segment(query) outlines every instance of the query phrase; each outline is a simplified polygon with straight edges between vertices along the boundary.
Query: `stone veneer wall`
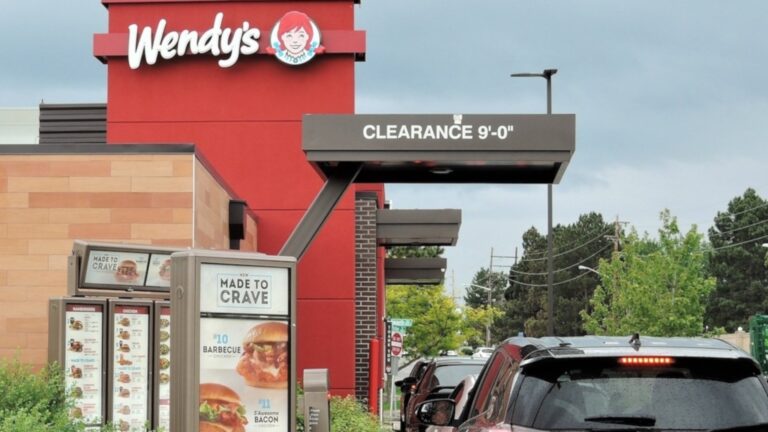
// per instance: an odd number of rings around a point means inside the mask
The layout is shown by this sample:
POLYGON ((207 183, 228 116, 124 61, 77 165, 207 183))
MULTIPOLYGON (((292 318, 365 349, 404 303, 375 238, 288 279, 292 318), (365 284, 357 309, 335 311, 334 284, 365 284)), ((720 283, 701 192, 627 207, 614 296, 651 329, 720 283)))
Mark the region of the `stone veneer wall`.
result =
MULTIPOLYGON (((194 154, 75 154, 57 155, 41 154, 0 154, 0 359, 18 356, 24 362, 38 368, 47 361, 48 298, 67 295, 67 258, 71 253, 74 240, 120 242, 178 247, 219 247, 228 250, 228 241, 216 241, 228 219, 228 196, 225 189, 200 163, 194 154), (193 218, 193 205, 197 207, 197 216, 193 218), (198 232, 199 241, 193 239, 193 232, 198 232)), ((243 250, 256 250, 255 221, 250 219, 246 239, 241 246, 243 250)))
POLYGON ((356 194, 355 205, 355 273, 356 283, 355 306, 355 393, 357 398, 361 400, 367 400, 369 384, 369 346, 370 340, 376 337, 377 295, 377 252, 376 221, 377 197, 375 193, 361 192, 356 194))
MULTIPOLYGON (((195 198, 194 207, 195 217, 194 221, 195 231, 194 239, 195 247, 223 250, 229 250, 229 203, 232 198, 230 194, 205 167, 198 159, 195 163, 195 198)), ((241 241, 240 250, 245 251, 256 251, 256 220, 246 212, 246 228, 245 239, 241 241)))

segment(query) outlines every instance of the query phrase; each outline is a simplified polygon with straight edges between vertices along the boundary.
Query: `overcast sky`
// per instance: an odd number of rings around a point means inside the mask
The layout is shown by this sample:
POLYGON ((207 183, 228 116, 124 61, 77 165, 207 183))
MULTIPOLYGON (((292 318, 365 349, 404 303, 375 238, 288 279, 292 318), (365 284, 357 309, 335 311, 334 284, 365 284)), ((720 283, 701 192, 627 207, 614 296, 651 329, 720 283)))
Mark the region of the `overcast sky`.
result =
MULTIPOLYGON (((703 230, 710 226, 714 215, 749 186, 768 198, 768 3, 764 1, 688 0, 603 1, 591 0, 363 0, 357 8, 356 28, 367 31, 367 61, 357 65, 357 113, 544 113, 546 106, 544 79, 508 77, 511 72, 538 72, 546 68, 560 69, 553 79, 553 112, 576 114, 576 152, 560 184, 555 186, 554 223, 574 223, 579 214, 597 210, 610 220, 617 216, 643 231, 656 231, 659 211, 668 207, 686 229, 696 223, 703 230)), ((107 31, 107 13, 99 0, 2 0, 0 51, 0 107, 36 106, 40 102, 103 102, 106 98, 106 68, 92 57, 92 34, 107 31)), ((458 186, 391 185, 386 191, 395 208, 462 208, 463 220, 458 245, 445 251, 449 264, 446 285, 450 292, 453 273, 458 294, 481 266, 488 266, 492 246, 497 255, 512 255, 524 231, 533 226, 546 232, 546 186, 489 185, 458 186)))

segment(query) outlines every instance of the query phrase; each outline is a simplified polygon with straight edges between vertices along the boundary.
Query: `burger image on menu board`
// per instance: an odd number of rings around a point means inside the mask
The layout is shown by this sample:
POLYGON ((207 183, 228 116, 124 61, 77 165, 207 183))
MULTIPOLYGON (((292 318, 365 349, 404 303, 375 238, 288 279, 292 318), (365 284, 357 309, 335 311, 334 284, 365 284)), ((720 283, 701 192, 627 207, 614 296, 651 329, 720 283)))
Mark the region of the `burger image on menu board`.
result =
POLYGON ((262 388, 287 388, 288 378, 288 327, 285 323, 275 322, 268 322, 254 326, 247 334, 243 341, 244 352, 238 363, 236 370, 244 378, 247 385, 262 388))
POLYGON ((158 274, 161 279, 165 281, 170 281, 171 275, 171 259, 165 259, 162 264, 161 264, 159 269, 158 274))
POLYGON ((75 330, 79 330, 83 329, 83 323, 79 320, 77 320, 73 317, 71 317, 69 323, 69 328, 75 330))
POLYGON ((131 260, 124 260, 120 262, 120 263, 115 274, 115 279, 119 282, 131 282, 137 280, 139 276, 138 271, 138 267, 135 261, 131 260))
POLYGON ((202 383, 199 392, 200 397, 199 416, 199 432, 245 432, 244 426, 248 423, 246 416, 246 411, 240 400, 240 396, 230 388, 220 384, 208 383, 202 383))
POLYGON ((124 420, 120 420, 118 425, 118 429, 122 432, 127 432, 129 431, 131 427, 130 423, 129 423, 124 420))

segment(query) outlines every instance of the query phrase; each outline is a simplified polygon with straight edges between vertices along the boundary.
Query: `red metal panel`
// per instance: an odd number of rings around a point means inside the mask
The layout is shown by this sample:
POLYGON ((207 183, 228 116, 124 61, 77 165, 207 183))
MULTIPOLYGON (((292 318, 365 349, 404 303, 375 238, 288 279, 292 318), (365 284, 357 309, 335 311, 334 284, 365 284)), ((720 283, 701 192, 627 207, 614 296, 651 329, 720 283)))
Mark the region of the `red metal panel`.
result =
MULTIPOLYGON (((238 122, 293 121, 297 133, 292 135, 300 151, 301 118, 304 113, 354 112, 354 61, 338 56, 330 56, 316 59, 303 66, 291 67, 276 61, 249 58, 231 68, 222 69, 211 58, 199 57, 184 58, 136 70, 129 69, 126 59, 109 61, 108 91, 109 103, 108 122, 154 122, 171 121, 204 122, 217 121, 233 123, 238 122)), ((265 137, 273 140, 282 138, 278 135, 265 137)), ((306 160, 302 151, 301 160, 306 160)))
MULTIPOLYGON (((109 4, 132 4, 155 3, 186 3, 205 2, 210 3, 249 2, 270 2, 274 3, 279 2, 294 2, 297 0, 102 0, 102 3, 108 7, 109 4)), ((302 0, 305 2, 310 2, 314 1, 321 2, 352 2, 356 4, 360 3, 360 0, 302 0)))
POLYGON ((301 300, 298 305, 299 319, 297 323, 298 337, 298 370, 309 368, 330 368, 329 373, 331 392, 339 388, 353 389, 350 393, 354 395, 355 381, 354 304, 348 301, 320 300, 301 300))
POLYGON ((296 9, 309 15, 317 25, 321 32, 335 30, 354 30, 354 5, 350 2, 305 1, 301 2, 281 1, 276 2, 220 1, 189 2, 185 1, 173 2, 164 1, 155 3, 143 1, 132 3, 114 3, 109 6, 109 33, 127 33, 129 25, 136 24, 141 28, 148 26, 154 27, 163 18, 167 20, 167 29, 172 30, 193 29, 205 29, 210 28, 218 11, 224 13, 223 27, 239 26, 245 19, 254 27, 262 29, 262 35, 266 34, 285 13, 296 9))
MULTIPOLYGON (((204 56, 175 59, 131 71, 125 58, 110 58, 108 64, 107 143, 193 143, 217 172, 258 216, 258 247, 261 252, 277 253, 322 186, 323 180, 307 162, 301 147, 301 116, 305 113, 354 113, 354 60, 352 55, 322 55, 303 66, 291 67, 264 56, 244 57, 231 68, 220 68, 213 58, 204 56)), ((354 194, 348 191, 300 263, 298 270, 298 368, 329 368, 332 394, 354 394, 355 383, 354 222, 354 194)), ((328 44, 360 44, 356 40, 334 41, 334 31, 349 32, 354 29, 354 4, 349 1, 249 1, 103 0, 109 7, 110 33, 126 33, 129 24, 155 26, 160 18, 166 18, 170 29, 208 29, 218 11, 224 13, 224 26, 234 27, 246 20, 263 30, 270 29, 286 11, 300 10, 310 15, 326 36, 328 44)), ((117 36, 95 37, 94 48, 112 50, 117 36)))
MULTIPOLYGON (((323 185, 323 180, 307 162, 300 147, 300 123, 286 122, 144 122, 138 123, 108 122, 107 140, 110 144, 129 143, 194 143, 208 161, 240 198, 247 201, 249 208, 259 213, 260 221, 262 211, 289 210, 303 210, 307 208, 323 185)), ((266 253, 277 253, 295 224, 286 222, 279 226, 278 240, 273 243, 261 243, 264 229, 259 229, 259 248, 266 253)), ((355 204, 349 191, 340 202, 337 209, 353 209, 355 204)))

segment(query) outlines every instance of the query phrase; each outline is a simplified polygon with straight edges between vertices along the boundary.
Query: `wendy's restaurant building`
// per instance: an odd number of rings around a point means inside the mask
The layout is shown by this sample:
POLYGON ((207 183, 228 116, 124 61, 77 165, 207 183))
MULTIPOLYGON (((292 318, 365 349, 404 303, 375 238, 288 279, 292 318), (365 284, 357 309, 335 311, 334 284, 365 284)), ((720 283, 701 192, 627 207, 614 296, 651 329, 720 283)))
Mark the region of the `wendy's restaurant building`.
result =
MULTIPOLYGON (((94 35, 93 54, 108 68, 107 104, 42 105, 36 110, 22 110, 25 131, 36 121, 38 136, 17 138, 20 145, 0 145, 0 303, 0 357, 19 355, 23 361, 38 366, 45 364, 48 330, 45 319, 47 298, 66 295, 67 261, 75 240, 141 244, 177 248, 236 249, 278 255, 325 183, 326 173, 308 161, 302 146, 302 115, 354 113, 354 69, 365 56, 365 33, 354 29, 354 1, 102 0, 109 13, 109 33, 94 35), (233 237, 233 202, 245 206, 241 233, 233 237)), ((455 245, 461 212, 386 210, 383 183, 352 183, 338 200, 298 263, 297 316, 297 369, 328 368, 331 394, 368 398, 376 394, 383 374, 385 357, 384 292, 386 283, 440 283, 446 260, 434 260, 424 264, 385 260, 385 247, 400 245, 455 245)))
POLYGON ((67 264, 74 240, 136 243, 175 248, 236 249, 298 258, 296 273, 296 357, 298 372, 310 369, 328 369, 330 393, 367 399, 374 411, 388 356, 384 304, 386 284, 441 283, 446 260, 399 261, 386 259, 386 247, 404 245, 455 245, 461 218, 458 210, 394 210, 386 208, 384 183, 559 183, 574 151, 575 115, 354 115, 354 66, 365 57, 365 33, 354 28, 354 0, 294 1, 272 0, 101 0, 109 12, 109 33, 94 35, 93 50, 108 70, 106 105, 40 105, 38 145, 0 146, 0 300, 0 356, 9 357, 20 351, 23 361, 40 366, 45 362, 48 333, 45 322, 47 298, 67 294, 67 264))

